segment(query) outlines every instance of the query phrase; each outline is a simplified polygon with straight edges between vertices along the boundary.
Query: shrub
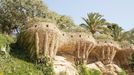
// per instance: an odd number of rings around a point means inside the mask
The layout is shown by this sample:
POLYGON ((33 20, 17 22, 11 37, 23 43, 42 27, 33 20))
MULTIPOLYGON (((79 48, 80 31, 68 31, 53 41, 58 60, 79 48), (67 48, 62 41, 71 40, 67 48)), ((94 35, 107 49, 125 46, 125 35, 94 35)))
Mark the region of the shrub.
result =
POLYGON ((4 75, 4 73, 0 71, 0 75, 4 75))
POLYGON ((80 68, 79 71, 79 75, 90 75, 90 72, 88 68, 84 65, 80 65, 79 68, 80 68))
POLYGON ((12 37, 8 35, 0 34, 0 46, 8 44, 6 45, 8 45, 14 42, 14 41, 13 37, 12 37))
POLYGON ((118 74, 120 75, 127 75, 127 74, 123 69, 123 71, 118 74))
POLYGON ((82 64, 83 65, 79 65, 78 69, 79 73, 79 75, 101 75, 101 74, 98 70, 92 69, 87 68, 86 65, 82 64))
POLYGON ((0 34, 0 53, 1 55, 5 55, 8 56, 10 51, 10 46, 9 45, 14 42, 14 41, 13 37, 12 37, 8 35, 0 34))
POLYGON ((90 71, 91 75, 101 75, 100 71, 93 69, 91 69, 91 73, 90 71))
POLYGON ((43 61, 45 62, 41 63, 40 63, 36 65, 38 69, 42 71, 44 75, 55 75, 53 67, 53 64, 51 60, 49 59, 51 58, 45 57, 43 61))

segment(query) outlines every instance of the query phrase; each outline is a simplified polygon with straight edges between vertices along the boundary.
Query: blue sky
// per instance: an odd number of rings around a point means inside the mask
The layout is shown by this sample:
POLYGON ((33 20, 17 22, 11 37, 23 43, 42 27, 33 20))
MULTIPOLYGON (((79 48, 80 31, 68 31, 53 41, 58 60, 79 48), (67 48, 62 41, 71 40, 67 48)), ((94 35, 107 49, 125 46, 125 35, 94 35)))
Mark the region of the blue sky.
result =
POLYGON ((134 26, 134 0, 44 0, 47 5, 49 8, 49 9, 54 11, 58 13, 63 15, 67 15, 71 17, 72 17, 72 18, 76 24, 79 24, 83 22, 84 21, 80 18, 82 17, 86 17, 86 14, 90 12, 98 12, 103 15, 104 15, 104 18, 108 20, 110 22, 116 23, 118 24, 126 30, 129 30, 133 28, 134 26))

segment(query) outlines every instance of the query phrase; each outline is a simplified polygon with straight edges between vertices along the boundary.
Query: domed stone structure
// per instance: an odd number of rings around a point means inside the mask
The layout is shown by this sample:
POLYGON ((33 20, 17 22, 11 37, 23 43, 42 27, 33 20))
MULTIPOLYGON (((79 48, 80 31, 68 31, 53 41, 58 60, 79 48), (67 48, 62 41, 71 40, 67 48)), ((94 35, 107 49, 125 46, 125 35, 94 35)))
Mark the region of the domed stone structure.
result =
POLYGON ((100 61, 105 67, 107 69, 106 67, 109 67, 109 64, 113 64, 114 63, 119 65, 125 63, 125 64, 129 62, 125 62, 130 58, 127 56, 130 56, 134 49, 133 45, 125 46, 121 47, 117 42, 110 40, 95 40, 91 34, 84 32, 64 32, 58 29, 55 24, 51 23, 43 22, 38 22, 28 26, 22 31, 21 32, 17 41, 18 45, 24 49, 30 56, 33 60, 39 60, 39 62, 42 62, 44 57, 47 56, 54 60, 55 56, 58 55, 65 57, 68 61, 74 64, 75 62, 80 63, 81 61, 86 64, 88 63, 89 64, 94 63, 100 61))
POLYGON ((25 48, 26 52, 30 55, 31 58, 42 59, 43 59, 43 57, 47 55, 53 59, 57 52, 57 50, 60 54, 61 52, 71 54, 71 56, 74 58, 71 60, 79 60, 79 59, 87 61, 89 53, 92 51, 95 46, 96 43, 94 38, 93 38, 91 34, 89 34, 82 32, 64 32, 59 30, 55 25, 51 23, 41 22, 36 22, 38 23, 29 26, 21 32, 17 42, 18 42, 21 47, 25 48), (25 40, 27 41, 24 41, 25 40))
POLYGON ((41 23, 37 23, 27 29, 23 30, 20 34, 18 39, 17 42, 21 47, 23 47, 30 56, 32 58, 42 59, 43 57, 47 55, 53 58, 56 54, 58 48, 60 32, 58 28, 53 24, 52 23, 48 23, 40 22, 41 23))

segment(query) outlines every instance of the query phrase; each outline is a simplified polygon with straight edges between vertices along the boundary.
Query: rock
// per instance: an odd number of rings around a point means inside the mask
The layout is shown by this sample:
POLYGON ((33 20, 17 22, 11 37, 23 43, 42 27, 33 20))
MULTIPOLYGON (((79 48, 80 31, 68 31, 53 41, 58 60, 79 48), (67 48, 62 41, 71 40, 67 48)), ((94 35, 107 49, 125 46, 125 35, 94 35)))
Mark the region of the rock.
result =
POLYGON ((4 47, 4 45, 0 47, 0 52, 3 52, 6 57, 6 58, 10 56, 8 50, 7 52, 8 48, 6 47, 9 47, 5 45, 4 47))
POLYGON ((88 68, 97 70, 101 72, 100 68, 94 63, 90 64, 87 65, 88 68))
POLYGON ((107 70, 113 72, 119 73, 123 71, 121 68, 114 64, 110 64, 106 65, 107 70))
POLYGON ((115 68, 115 71, 119 73, 123 71, 121 68, 114 64, 113 63, 113 67, 115 68))
POLYGON ((99 61, 94 63, 99 67, 102 72, 104 72, 108 69, 106 69, 104 64, 101 62, 99 61))
POLYGON ((122 69, 116 65, 114 64, 109 64, 105 65, 100 61, 90 64, 87 65, 88 68, 97 70, 101 72, 102 73, 104 74, 102 75, 118 75, 118 73, 122 72, 122 69))
POLYGON ((108 72, 103 73, 103 75, 119 75, 117 73, 110 71, 106 71, 108 72))
POLYGON ((56 56, 54 60, 54 70, 56 74, 57 75, 65 75, 63 74, 68 75, 78 75, 78 73, 76 69, 75 68, 72 63, 68 62, 64 57, 60 56, 56 56))
POLYGON ((107 70, 110 71, 115 71, 115 69, 113 65, 114 64, 110 64, 106 65, 107 70))

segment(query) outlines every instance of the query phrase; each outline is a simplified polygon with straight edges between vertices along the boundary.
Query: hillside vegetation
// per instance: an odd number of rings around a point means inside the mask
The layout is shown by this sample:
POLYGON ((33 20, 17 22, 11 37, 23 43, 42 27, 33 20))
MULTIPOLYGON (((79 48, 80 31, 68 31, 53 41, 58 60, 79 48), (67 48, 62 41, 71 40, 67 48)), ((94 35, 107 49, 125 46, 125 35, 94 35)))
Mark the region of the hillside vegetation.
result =
MULTIPOLYGON (((91 60, 93 59, 98 61, 106 61, 107 58, 112 62, 114 61, 117 65, 123 69, 125 69, 121 72, 117 74, 122 75, 127 75, 126 73, 133 75, 134 65, 134 55, 133 51, 134 37, 134 29, 132 29, 128 31, 124 31, 122 27, 115 23, 111 23, 105 19, 105 17, 97 12, 92 12, 92 11, 85 16, 87 17, 83 17, 84 23, 82 23, 78 25, 75 24, 71 18, 71 17, 65 15, 61 15, 49 9, 46 4, 44 4, 42 0, 0 0, 0 75, 55 75, 54 60, 56 59, 52 56, 56 56, 56 54, 51 55, 51 51, 47 53, 46 43, 43 42, 44 40, 48 42, 54 42, 58 40, 61 44, 59 50, 62 49, 65 50, 62 46, 66 46, 66 48, 72 49, 72 52, 75 47, 72 46, 72 48, 68 47, 68 45, 72 45, 72 41, 76 41, 76 50, 79 50, 83 52, 75 51, 73 57, 76 57, 73 66, 77 70, 79 75, 102 75, 102 72, 98 70, 94 69, 89 69, 86 65, 90 62, 88 58, 91 56, 91 60), (42 23, 40 22, 47 23, 52 23, 52 24, 54 28, 47 29, 48 25, 45 26, 43 31, 43 26, 37 27, 40 25, 34 25, 37 23, 42 23), (110 52, 116 57, 112 58, 108 58, 106 54, 111 54, 106 51, 108 53, 104 53, 105 49, 109 49, 109 47, 112 51, 110 52), (101 54, 103 55, 100 59, 96 58, 101 54), (40 44, 39 41, 42 41, 41 46, 37 46, 37 44, 40 44), (87 46, 87 50, 90 48, 89 52, 84 51, 87 46), (79 34, 79 38, 72 38, 74 37, 79 34), (114 52, 114 49, 117 50, 117 55, 115 51, 115 54, 114 52), (70 41, 71 38, 71 42, 67 43, 66 42, 66 41, 70 41), (36 53, 40 55, 41 56, 37 56, 36 53), (102 60, 101 58, 104 58, 105 55, 105 59, 102 60), (99 49, 103 49, 100 52, 99 49), (93 53, 90 56, 89 53, 93 53), (97 54, 98 52, 98 56, 94 56, 97 54), (50 40, 45 40, 46 38, 50 40), (39 38, 39 37, 43 37, 44 38, 39 38), (47 37, 47 33, 49 33, 48 35, 47 37), (80 42, 79 40, 80 37, 80 42), (82 37, 82 41, 81 40, 82 37)), ((56 75, 69 75, 65 72, 63 71, 56 75)), ((54 48, 58 47, 59 46, 54 46, 53 43, 48 43, 50 47, 50 51, 53 44, 54 48)), ((58 53, 57 49, 55 49, 55 53, 58 53)), ((59 51, 58 55, 63 55, 59 51)), ((72 54, 70 53, 69 52, 65 53, 70 55, 72 54)), ((70 69, 70 64, 69 67, 70 69)))

